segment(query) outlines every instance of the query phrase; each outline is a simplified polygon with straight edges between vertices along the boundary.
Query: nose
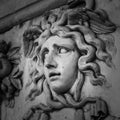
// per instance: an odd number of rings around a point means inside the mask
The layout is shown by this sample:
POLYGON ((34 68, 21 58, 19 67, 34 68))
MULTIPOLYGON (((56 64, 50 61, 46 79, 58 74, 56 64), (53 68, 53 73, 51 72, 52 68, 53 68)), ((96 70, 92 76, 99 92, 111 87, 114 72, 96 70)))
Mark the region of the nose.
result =
POLYGON ((45 67, 49 69, 56 68, 57 67, 57 63, 55 59, 55 55, 53 54, 48 54, 46 57, 45 63, 45 67))

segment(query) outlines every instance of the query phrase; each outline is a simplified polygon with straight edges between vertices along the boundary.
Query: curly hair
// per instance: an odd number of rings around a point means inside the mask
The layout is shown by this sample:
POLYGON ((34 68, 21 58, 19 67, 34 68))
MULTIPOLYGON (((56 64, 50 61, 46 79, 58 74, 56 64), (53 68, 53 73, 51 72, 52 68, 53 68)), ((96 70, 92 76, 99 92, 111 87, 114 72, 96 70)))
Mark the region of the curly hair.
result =
POLYGON ((79 96, 79 97, 74 97, 77 101, 77 99, 80 99, 80 93, 83 85, 86 78, 86 75, 90 77, 91 83, 94 85, 98 85, 102 86, 106 81, 105 77, 101 72, 100 66, 97 61, 101 61, 105 63, 107 66, 111 67, 112 65, 112 57, 110 53, 108 52, 107 47, 104 40, 103 39, 99 37, 99 35, 104 34, 108 34, 113 32, 116 30, 116 26, 108 19, 107 15, 103 10, 95 11, 90 10, 86 9, 82 9, 76 8, 78 9, 69 9, 67 10, 61 9, 56 12, 52 11, 46 13, 41 17, 39 25, 33 25, 29 30, 25 31, 23 37, 25 52, 24 52, 26 57, 30 57, 36 63, 35 67, 31 73, 33 77, 33 82, 35 85, 35 88, 32 89, 29 95, 29 98, 33 99, 40 94, 43 90, 43 83, 46 78, 45 78, 43 70, 43 64, 41 58, 39 54, 41 47, 47 39, 51 36, 57 35, 58 36, 64 38, 70 38, 75 41, 77 49, 81 55, 78 61, 78 65, 80 76, 75 92, 73 96, 79 96), (28 41, 29 42, 33 43, 27 45, 28 41))

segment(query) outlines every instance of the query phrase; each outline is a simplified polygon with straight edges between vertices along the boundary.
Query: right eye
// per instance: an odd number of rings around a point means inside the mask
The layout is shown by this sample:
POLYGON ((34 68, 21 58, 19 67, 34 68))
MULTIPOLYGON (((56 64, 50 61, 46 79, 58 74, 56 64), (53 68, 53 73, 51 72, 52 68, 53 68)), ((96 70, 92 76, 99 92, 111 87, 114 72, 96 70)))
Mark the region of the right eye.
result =
POLYGON ((58 50, 59 55, 60 54, 64 54, 70 52, 71 50, 69 48, 65 47, 59 47, 58 50))

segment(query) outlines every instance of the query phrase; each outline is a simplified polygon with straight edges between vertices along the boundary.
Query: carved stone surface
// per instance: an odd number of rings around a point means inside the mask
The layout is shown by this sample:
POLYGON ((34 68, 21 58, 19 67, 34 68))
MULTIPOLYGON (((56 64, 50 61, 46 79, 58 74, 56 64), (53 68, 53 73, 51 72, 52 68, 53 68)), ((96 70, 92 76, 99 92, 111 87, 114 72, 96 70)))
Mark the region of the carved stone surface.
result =
POLYGON ((19 53, 20 47, 12 47, 10 42, 8 43, 7 44, 4 40, 0 40, 0 87, 1 85, 0 89, 0 93, 2 101, 0 102, 5 102, 6 104, 6 106, 10 107, 14 107, 14 97, 19 95, 19 93, 22 88, 22 80, 21 75, 22 77, 22 71, 20 71, 18 66, 20 61, 20 55, 19 53))
POLYGON ((115 31, 116 27, 109 19, 105 11, 101 10, 94 10, 78 7, 70 9, 62 8, 56 12, 53 11, 45 13, 40 19, 39 25, 32 25, 31 28, 24 32, 24 47, 31 43, 33 43, 25 49, 25 56, 29 58, 33 61, 33 68, 31 71, 30 75, 32 79, 25 87, 29 87, 32 83, 34 85, 26 99, 32 101, 36 99, 42 93, 44 93, 46 97, 46 104, 42 104, 41 101, 38 105, 33 105, 23 117, 23 120, 29 120, 34 119, 34 114, 36 117, 35 119, 46 120, 50 120, 50 113, 66 108, 71 108, 75 110, 74 120, 76 120, 79 118, 82 120, 94 119, 95 120, 119 119, 119 118, 112 116, 110 112, 106 102, 102 99, 98 97, 82 97, 81 94, 85 81, 86 81, 88 77, 90 81, 93 86, 106 86, 107 81, 105 77, 101 72, 101 67, 98 62, 103 62, 109 67, 114 67, 114 64, 112 62, 112 55, 110 52, 110 48, 114 48, 114 42, 101 35, 105 34, 109 34, 115 31), (89 115, 85 115, 84 107, 88 105, 91 107, 88 111, 89 115), (111 43, 108 45, 107 43, 111 43))
MULTIPOLYGON (((115 72, 115 67, 118 71, 118 66, 119 61, 114 60, 115 55, 119 53, 119 43, 118 39, 115 35, 119 33, 115 33, 118 26, 111 22, 108 15, 105 10, 98 9, 94 9, 94 0, 90 0, 82 1, 76 0, 74 1, 70 0, 69 5, 50 11, 46 12, 41 16, 24 24, 21 28, 14 28, 12 32, 18 30, 19 40, 17 39, 21 44, 22 52, 21 56, 18 57, 22 59, 20 65, 24 70, 23 81, 15 77, 17 77, 22 75, 21 71, 12 72, 14 67, 10 67, 6 70, 5 75, 2 72, 1 87, 4 81, 5 76, 11 76, 11 75, 17 79, 17 83, 12 79, 8 79, 8 82, 4 82, 7 86, 9 82, 16 89, 21 90, 20 95, 17 97, 15 107, 12 109, 7 108, 2 103, 2 120, 70 120, 120 120, 119 108, 115 108, 118 110, 118 114, 112 111, 111 102, 114 106, 117 102, 116 101, 119 97, 115 100, 114 95, 109 92, 113 92, 110 88, 116 87, 118 91, 119 84, 117 84, 115 74, 119 71, 115 72), (114 87, 110 85, 109 82, 114 83, 114 87), (108 91, 111 96, 108 97, 108 91), (115 73, 111 73, 114 71, 115 73), (11 73, 15 73, 14 75, 11 73)), ((8 54, 11 50, 10 48, 4 47, 4 50, 0 48, 0 54, 9 56, 8 54)), ((10 58, 5 60, 2 55, 0 61, 1 63, 6 62, 10 62, 9 66, 13 66, 10 58)), ((9 46, 9 42, 2 41, 0 46, 9 46)), ((12 97, 4 99, 3 98, 3 102, 9 99, 8 101, 15 97, 16 93, 14 93, 12 97)), ((19 53, 19 47, 14 48, 14 53, 19 53)))

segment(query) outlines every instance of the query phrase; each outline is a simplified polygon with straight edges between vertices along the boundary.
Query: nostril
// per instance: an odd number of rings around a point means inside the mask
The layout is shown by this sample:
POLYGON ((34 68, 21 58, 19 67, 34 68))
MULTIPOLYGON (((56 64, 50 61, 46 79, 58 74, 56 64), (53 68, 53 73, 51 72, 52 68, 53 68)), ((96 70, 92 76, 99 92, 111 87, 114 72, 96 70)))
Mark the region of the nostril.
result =
POLYGON ((48 69, 56 67, 52 64, 46 64, 46 66, 48 69))

